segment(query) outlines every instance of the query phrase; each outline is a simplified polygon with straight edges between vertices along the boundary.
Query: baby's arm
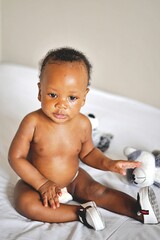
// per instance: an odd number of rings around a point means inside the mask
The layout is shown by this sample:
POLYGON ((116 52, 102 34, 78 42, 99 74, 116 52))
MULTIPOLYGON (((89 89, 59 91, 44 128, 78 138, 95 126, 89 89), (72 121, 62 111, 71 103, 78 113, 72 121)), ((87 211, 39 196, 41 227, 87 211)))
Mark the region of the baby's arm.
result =
POLYGON ((129 169, 133 169, 137 167, 140 167, 141 163, 139 162, 134 161, 118 160, 113 160, 104 155, 99 149, 95 148, 93 148, 87 155, 82 158, 82 161, 86 164, 95 168, 107 171, 115 172, 124 175, 126 175, 126 170, 129 169))
POLYGON ((10 147, 8 156, 9 162, 11 166, 14 170, 20 177, 22 179, 27 183, 30 185, 35 189, 40 192, 44 206, 48 206, 48 202, 49 202, 50 206, 54 208, 59 207, 58 196, 59 195, 61 194, 61 190, 51 181, 50 181, 46 178, 27 160, 27 156, 29 151, 31 142, 32 142, 36 125, 36 118, 30 114, 25 117, 20 125, 18 130, 12 142, 10 147))
POLYGON ((85 134, 86 134, 84 143, 82 144, 82 148, 79 156, 82 161, 83 162, 88 165, 95 168, 102 170, 115 172, 124 175, 126 174, 126 169, 140 167, 140 162, 133 161, 119 160, 113 160, 104 155, 99 149, 94 147, 92 140, 92 128, 90 122, 86 120, 85 123, 86 131, 85 129, 85 134))

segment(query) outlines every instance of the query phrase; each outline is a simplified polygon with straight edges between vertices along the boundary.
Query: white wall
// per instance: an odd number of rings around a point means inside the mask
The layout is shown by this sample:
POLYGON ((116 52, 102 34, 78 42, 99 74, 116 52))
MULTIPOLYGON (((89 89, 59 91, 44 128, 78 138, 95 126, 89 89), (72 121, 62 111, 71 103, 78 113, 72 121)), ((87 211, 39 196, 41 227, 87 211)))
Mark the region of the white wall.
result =
POLYGON ((30 66, 37 67, 39 61, 49 49, 64 46, 71 46, 77 48, 87 54, 93 65, 92 86, 114 93, 122 95, 148 103, 160 108, 160 96, 159 92, 160 86, 160 0, 98 0, 36 0, 2 0, 2 15, 3 19, 2 26, 3 33, 2 38, 2 60, 5 62, 19 63, 30 66))
POLYGON ((2 0, 0 0, 0 63, 2 59, 2 51, 1 53, 2 47, 2 10, 1 6, 2 4, 2 0))

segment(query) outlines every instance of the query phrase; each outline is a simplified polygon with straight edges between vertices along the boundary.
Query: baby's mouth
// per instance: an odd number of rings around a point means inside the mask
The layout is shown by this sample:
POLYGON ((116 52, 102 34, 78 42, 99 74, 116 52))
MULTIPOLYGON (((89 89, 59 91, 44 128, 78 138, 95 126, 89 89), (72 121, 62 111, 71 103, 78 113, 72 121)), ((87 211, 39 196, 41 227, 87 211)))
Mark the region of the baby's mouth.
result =
POLYGON ((54 113, 54 116, 58 119, 66 119, 67 117, 67 115, 62 113, 54 113))

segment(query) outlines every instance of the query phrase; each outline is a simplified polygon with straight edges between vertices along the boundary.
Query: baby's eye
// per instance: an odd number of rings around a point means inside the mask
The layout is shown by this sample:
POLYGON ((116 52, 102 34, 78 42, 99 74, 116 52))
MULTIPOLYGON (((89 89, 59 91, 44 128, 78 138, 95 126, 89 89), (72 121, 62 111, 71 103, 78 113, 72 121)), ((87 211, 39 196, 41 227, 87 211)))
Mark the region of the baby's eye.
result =
POLYGON ((77 99, 77 97, 73 96, 69 96, 69 100, 72 101, 78 100, 77 99))
POLYGON ((52 98, 56 98, 57 96, 57 94, 53 93, 49 93, 48 95, 52 98))

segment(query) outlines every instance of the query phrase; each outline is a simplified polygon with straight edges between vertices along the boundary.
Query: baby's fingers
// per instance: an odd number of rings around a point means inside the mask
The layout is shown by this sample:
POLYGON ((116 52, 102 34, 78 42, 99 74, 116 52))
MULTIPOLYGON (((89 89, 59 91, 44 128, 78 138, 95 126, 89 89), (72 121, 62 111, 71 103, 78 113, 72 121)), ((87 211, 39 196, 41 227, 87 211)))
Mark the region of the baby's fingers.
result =
POLYGON ((60 207, 60 205, 58 197, 57 196, 53 198, 51 198, 49 199, 49 203, 51 208, 55 209, 59 207, 60 207))
POLYGON ((42 202, 45 207, 48 207, 48 199, 46 195, 42 195, 42 202))
POLYGON ((139 162, 134 162, 124 161, 126 162, 122 162, 121 171, 120 169, 120 174, 125 175, 126 175, 126 170, 129 169, 133 169, 141 166, 141 163, 139 162))
POLYGON ((56 188, 56 192, 58 196, 61 196, 62 194, 62 192, 60 188, 56 188))
POLYGON ((142 166, 141 165, 141 162, 125 162, 125 168, 128 169, 132 169, 138 167, 142 166))

